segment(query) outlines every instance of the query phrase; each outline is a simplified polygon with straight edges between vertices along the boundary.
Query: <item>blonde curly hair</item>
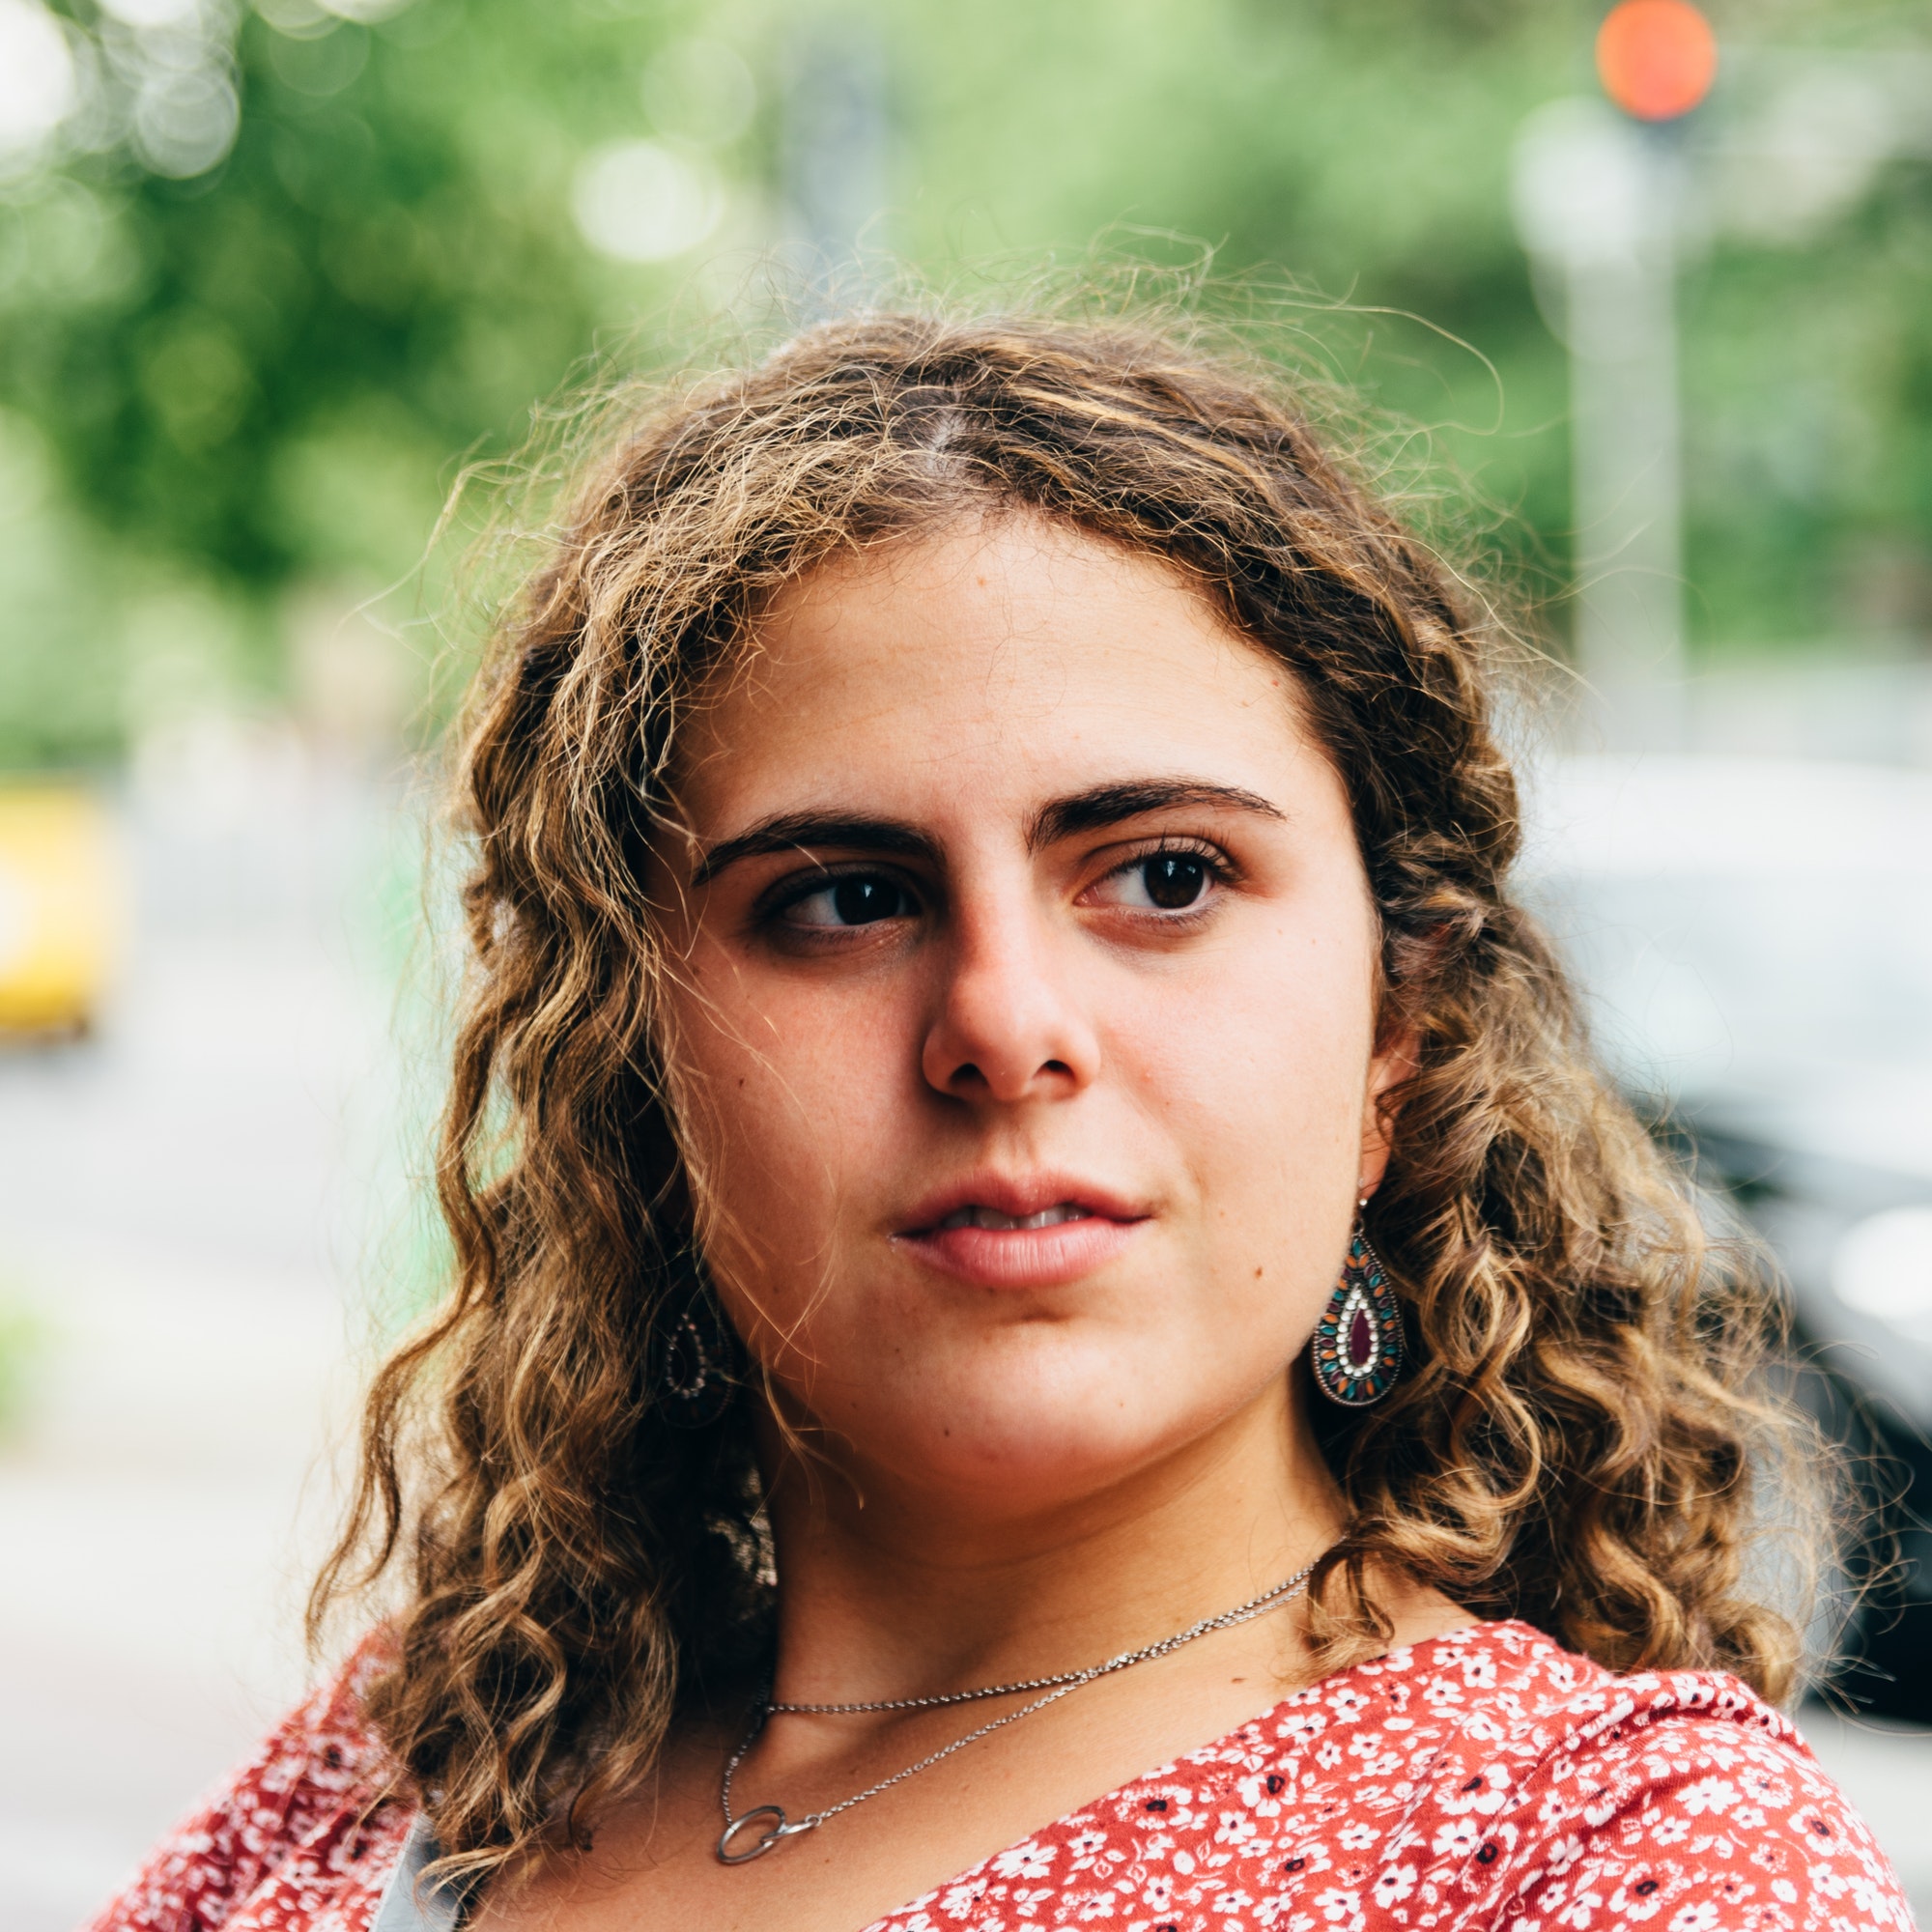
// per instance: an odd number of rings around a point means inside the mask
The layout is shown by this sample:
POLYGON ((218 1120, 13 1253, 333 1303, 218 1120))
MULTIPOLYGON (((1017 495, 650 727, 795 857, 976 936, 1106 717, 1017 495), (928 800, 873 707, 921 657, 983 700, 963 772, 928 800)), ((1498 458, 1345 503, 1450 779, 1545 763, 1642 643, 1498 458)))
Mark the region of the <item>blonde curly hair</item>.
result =
POLYGON ((502 622, 469 722, 460 784, 475 859, 465 895, 472 961, 439 1165, 456 1276, 445 1305, 381 1369, 368 1402, 358 1495, 312 1606, 317 1617, 385 1573, 402 1588, 366 1711, 431 1816, 450 1871, 481 1875, 542 1847, 578 1842, 604 1804, 648 1770, 681 1701, 729 1691, 767 1650, 773 1591, 746 1394, 710 1429, 671 1430, 653 1396, 651 1358, 673 1254, 701 1215, 660 1048, 664 957, 642 879, 690 700, 726 666, 772 595, 837 552, 910 539, 964 517, 1018 508, 1164 561, 1210 595, 1235 629, 1288 667, 1345 783, 1380 923, 1383 1022, 1414 1030, 1417 1069, 1392 1098, 1396 1150, 1370 1228, 1404 1302, 1411 1367, 1378 1407, 1322 1413, 1323 1441, 1349 1518, 1310 1588, 1311 1634, 1338 1664, 1387 1640, 1372 1578, 1392 1566, 1484 1616, 1519 1616, 1613 1669, 1717 1664, 1776 1698, 1792 1687, 1797 1634, 1743 1578, 1765 1448, 1795 1427, 1760 1386, 1774 1301, 1753 1271, 1707 1239, 1691 1190, 1598 1071, 1550 947, 1511 895, 1519 794, 1492 728, 1485 645, 1440 561, 1326 453, 1287 384, 1147 327, 905 312, 820 325, 759 361, 638 407, 584 477, 543 561, 502 622))

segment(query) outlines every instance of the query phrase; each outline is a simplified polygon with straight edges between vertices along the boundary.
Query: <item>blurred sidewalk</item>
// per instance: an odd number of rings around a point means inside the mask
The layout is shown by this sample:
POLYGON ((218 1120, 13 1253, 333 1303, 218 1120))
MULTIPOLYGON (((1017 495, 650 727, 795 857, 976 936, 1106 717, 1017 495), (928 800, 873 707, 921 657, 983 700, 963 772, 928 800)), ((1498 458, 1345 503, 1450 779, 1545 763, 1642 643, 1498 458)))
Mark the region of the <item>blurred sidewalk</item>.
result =
POLYGON ((389 1031, 392 974, 371 939, 368 906, 404 828, 373 788, 317 764, 291 742, 269 736, 164 749, 130 787, 124 815, 136 898, 134 931, 120 992, 92 1040, 0 1054, 0 1297, 26 1307, 40 1333, 22 1422, 0 1451, 0 1547, 10 1552, 0 1605, 0 1698, 9 1747, 0 1756, 0 1924, 10 1932, 63 1932, 100 1906, 156 1836, 253 1744, 307 1679, 298 1632, 301 1597, 333 1514, 331 1457, 354 1407, 353 1338, 364 1326, 358 1282, 387 1174, 396 1088, 389 1031))

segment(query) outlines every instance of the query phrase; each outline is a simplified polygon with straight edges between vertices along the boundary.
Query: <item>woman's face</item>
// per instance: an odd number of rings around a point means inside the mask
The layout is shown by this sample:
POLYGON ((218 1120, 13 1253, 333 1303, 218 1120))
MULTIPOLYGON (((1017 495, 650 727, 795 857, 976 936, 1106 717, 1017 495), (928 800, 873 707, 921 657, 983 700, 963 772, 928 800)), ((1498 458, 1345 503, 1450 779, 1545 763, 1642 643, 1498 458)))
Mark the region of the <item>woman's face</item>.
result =
POLYGON ((1381 1172, 1375 1097, 1397 1071, 1376 1054, 1376 923, 1342 782, 1301 721, 1291 677, 1167 569, 1046 523, 1017 516, 819 569, 768 612, 749 669, 692 722, 678 781, 691 844, 665 857, 685 975, 670 1008, 691 1139, 720 1215, 710 1264, 728 1311, 797 1413, 866 1479, 998 1509, 1034 1509, 1115 1484, 1280 1393, 1337 1275, 1359 1185, 1381 1172))

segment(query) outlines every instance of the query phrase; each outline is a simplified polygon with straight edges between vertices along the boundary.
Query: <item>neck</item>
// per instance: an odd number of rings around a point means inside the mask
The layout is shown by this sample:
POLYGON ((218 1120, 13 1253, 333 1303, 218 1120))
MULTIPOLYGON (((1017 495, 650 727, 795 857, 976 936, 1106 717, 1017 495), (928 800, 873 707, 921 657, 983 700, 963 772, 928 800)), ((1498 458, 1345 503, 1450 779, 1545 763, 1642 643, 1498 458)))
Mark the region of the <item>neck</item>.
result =
POLYGON ((938 1495, 899 1472, 864 1467, 830 1447, 811 1461, 781 1450, 776 1427, 767 1431, 768 1497, 780 1570, 780 1641, 775 1694, 781 1701, 853 1701, 935 1693, 1077 1668, 1159 1638, 1243 1602, 1308 1564, 1340 1533, 1341 1500, 1305 1425, 1281 1383, 1218 1427, 1094 1491, 1002 1506, 1002 1495, 938 1495))

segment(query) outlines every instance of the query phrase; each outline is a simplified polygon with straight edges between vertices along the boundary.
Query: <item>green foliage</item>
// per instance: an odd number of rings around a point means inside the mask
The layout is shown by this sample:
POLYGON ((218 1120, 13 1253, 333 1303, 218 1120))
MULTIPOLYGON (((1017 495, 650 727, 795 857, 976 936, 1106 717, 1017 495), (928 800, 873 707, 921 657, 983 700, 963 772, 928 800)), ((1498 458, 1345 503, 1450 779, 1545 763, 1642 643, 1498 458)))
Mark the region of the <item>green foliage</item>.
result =
MULTIPOLYGON (((0 202, 0 762, 106 754, 140 710, 193 672, 272 697, 288 678, 289 598, 316 582, 373 591, 409 576, 460 465, 519 446, 532 407, 596 359, 674 354, 687 312, 729 305, 751 256, 781 234, 785 91, 802 44, 832 16, 771 0, 417 0, 370 26, 303 10, 308 0, 256 0, 234 46, 242 115, 234 150, 211 174, 171 182, 114 151, 83 155, 0 202), (572 183, 599 143, 651 134, 681 141, 645 80, 655 57, 695 32, 737 48, 759 83, 757 118, 707 158, 731 185, 733 213, 704 253, 647 268, 599 258, 572 221, 572 183)), ((1506 208, 1512 136, 1538 102, 1590 87, 1585 0, 856 0, 837 19, 877 40, 889 83, 891 204, 877 237, 914 265, 1058 259, 1162 248, 1148 234, 1198 238, 1232 283, 1267 266, 1357 313, 1324 339, 1375 404, 1405 413, 1495 510, 1494 542, 1540 584, 1558 577, 1569 547, 1565 361, 1536 309, 1506 208)), ((1861 204, 1801 243, 1722 244, 1687 272, 1684 295, 1691 630, 1710 645, 1932 629, 1921 582, 1932 569, 1932 184, 1923 161, 1894 161, 1861 204)), ((1898 39, 1926 23, 1848 0, 1766 0, 1719 16, 1728 40, 1898 39)))
POLYGON ((235 148, 214 178, 179 183, 100 163, 15 217, 53 232, 85 270, 14 315, 5 340, 4 384, 57 439, 75 492, 106 528, 149 550, 187 556, 242 584, 271 587, 300 570, 353 565, 385 578, 412 561, 452 458, 484 439, 501 440, 589 344, 596 274, 562 208, 578 127, 624 79, 610 27, 598 33, 564 11, 492 0, 425 0, 378 30, 345 20, 317 38, 292 39, 251 14, 236 48, 245 110, 235 148))

